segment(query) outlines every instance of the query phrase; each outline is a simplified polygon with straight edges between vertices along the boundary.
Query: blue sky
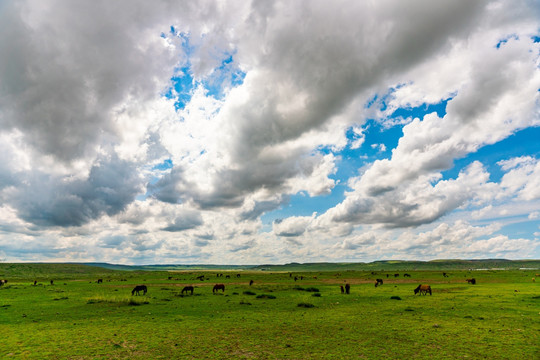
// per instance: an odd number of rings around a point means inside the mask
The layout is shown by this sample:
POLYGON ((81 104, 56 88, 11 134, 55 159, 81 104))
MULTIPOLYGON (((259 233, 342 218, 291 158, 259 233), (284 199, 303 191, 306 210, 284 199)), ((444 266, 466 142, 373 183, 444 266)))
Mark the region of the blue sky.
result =
POLYGON ((382 259, 499 258, 521 259, 540 258, 540 131, 539 10, 528 2, 395 1, 365 2, 343 0, 336 3, 313 1, 305 8, 297 2, 208 2, 192 8, 166 2, 91 3, 83 12, 77 3, 62 3, 62 11, 50 13, 51 4, 24 2, 2 4, 0 40, 0 167, 0 261, 94 261, 131 264, 179 263, 248 264, 328 261, 373 261, 382 259))

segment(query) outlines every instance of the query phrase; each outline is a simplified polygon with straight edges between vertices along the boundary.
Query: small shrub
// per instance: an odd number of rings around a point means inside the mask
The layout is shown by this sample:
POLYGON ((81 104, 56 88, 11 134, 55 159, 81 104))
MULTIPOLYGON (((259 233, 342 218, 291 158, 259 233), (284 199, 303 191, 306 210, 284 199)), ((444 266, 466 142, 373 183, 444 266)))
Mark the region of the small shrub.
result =
POLYGON ((406 311, 410 312, 415 311, 415 310, 409 307, 405 308, 404 311, 406 311))
POLYGON ((257 294, 251 291, 244 291, 243 294, 246 295, 255 295, 257 294))
POLYGON ((242 299, 239 304, 242 305, 253 305, 251 303, 243 301, 242 299))
POLYGON ((314 292, 319 292, 319 289, 313 287, 305 288, 299 286, 295 286, 294 289, 299 291, 314 292))
POLYGON ((397 296, 393 296, 389 299, 398 300, 402 300, 401 297, 397 296))
POLYGON ((321 297, 321 295, 318 291, 317 293, 312 294, 313 297, 321 297))
POLYGON ((275 299, 277 298, 273 295, 266 294, 263 294, 259 295, 255 298, 262 299, 275 299))
POLYGON ((298 303, 297 306, 300 307, 309 308, 313 308, 314 306, 313 304, 302 302, 303 303, 298 303))

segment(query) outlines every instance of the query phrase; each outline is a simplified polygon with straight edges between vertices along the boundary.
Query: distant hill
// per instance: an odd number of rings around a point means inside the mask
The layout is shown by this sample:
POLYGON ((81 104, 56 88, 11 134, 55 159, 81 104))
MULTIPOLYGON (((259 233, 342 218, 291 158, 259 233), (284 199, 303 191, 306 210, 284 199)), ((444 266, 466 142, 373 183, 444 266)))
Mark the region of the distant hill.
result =
POLYGON ((63 278, 75 278, 84 275, 97 276, 110 274, 114 272, 113 270, 100 267, 95 267, 82 264, 64 263, 0 263, 0 278, 6 278, 15 279, 19 278, 30 279, 46 279, 50 274, 54 274, 63 278))
POLYGON ((375 271, 434 270, 457 270, 480 269, 514 269, 527 268, 540 269, 540 260, 517 260, 495 259, 481 259, 479 260, 444 260, 422 261, 384 260, 367 263, 293 263, 281 265, 261 265, 251 268, 266 271, 345 271, 349 270, 366 271, 375 271))
POLYGON ((483 259, 479 260, 443 260, 421 261, 384 260, 365 263, 361 262, 349 263, 332 263, 328 262, 312 263, 293 263, 278 265, 273 264, 261 265, 128 265, 101 263, 0 263, 0 278, 46 278, 51 274, 65 278, 74 278, 84 275, 95 277, 115 274, 121 276, 122 272, 131 271, 240 271, 297 272, 326 271, 399 271, 428 270, 433 271, 444 270, 495 269, 540 269, 540 260, 516 260, 494 259, 483 259))
POLYGON ((154 271, 162 271, 201 270, 241 270, 252 269, 256 266, 252 265, 181 265, 177 265, 171 264, 161 265, 157 264, 153 265, 122 265, 103 263, 82 263, 85 265, 99 267, 114 270, 137 271, 135 270, 154 271))

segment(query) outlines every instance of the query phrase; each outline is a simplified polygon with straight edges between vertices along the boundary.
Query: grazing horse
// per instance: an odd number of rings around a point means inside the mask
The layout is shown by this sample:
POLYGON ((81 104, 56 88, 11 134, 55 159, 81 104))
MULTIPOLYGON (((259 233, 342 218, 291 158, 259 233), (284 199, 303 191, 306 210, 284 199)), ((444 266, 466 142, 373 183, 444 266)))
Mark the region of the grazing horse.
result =
POLYGON ((202 275, 195 278, 198 279, 201 281, 204 281, 204 275, 202 275))
POLYGON ((133 296, 136 292, 136 295, 140 295, 139 291, 143 291, 143 295, 146 295, 147 291, 147 287, 144 285, 138 285, 132 290, 132 294, 133 296))
POLYGON ((350 294, 350 285, 347 283, 345 286, 345 290, 346 294, 350 294))
POLYGON ((181 294, 184 294, 185 291, 187 293, 189 291, 191 292, 191 296, 192 294, 193 296, 194 288, 193 286, 186 286, 182 289, 181 294))
POLYGON ((213 288, 213 293, 218 292, 216 291, 222 290, 223 293, 225 290, 225 285, 223 284, 215 284, 213 288))
POLYGON ((406 273, 402 276, 407 277, 411 277, 411 275, 407 273, 406 273))
POLYGON ((341 284, 340 286, 341 291, 342 295, 344 292, 344 288, 341 284))
POLYGON ((250 280, 249 284, 251 287, 254 282, 253 280, 250 280))
POLYGON ((383 279, 376 279, 375 286, 376 287, 380 285, 383 285, 383 279))
POLYGON ((414 293, 415 295, 419 293, 425 295, 429 292, 430 295, 432 295, 432 291, 430 285, 418 285, 418 286, 415 290, 414 288, 414 293))
POLYGON ((443 277, 448 277, 448 274, 445 272, 443 272, 443 277))
POLYGON ((6 285, 5 284, 9 281, 4 279, 3 279, 1 280, 0 281, 0 286, 6 285))
POLYGON ((476 279, 474 278, 470 278, 472 279, 466 279, 466 281, 470 284, 474 284, 472 285, 476 284, 476 279))
POLYGON ((54 285, 54 281, 52 280, 50 280, 50 285, 54 285))
POLYGON ((103 282, 103 279, 98 279, 97 282, 99 284, 103 282))

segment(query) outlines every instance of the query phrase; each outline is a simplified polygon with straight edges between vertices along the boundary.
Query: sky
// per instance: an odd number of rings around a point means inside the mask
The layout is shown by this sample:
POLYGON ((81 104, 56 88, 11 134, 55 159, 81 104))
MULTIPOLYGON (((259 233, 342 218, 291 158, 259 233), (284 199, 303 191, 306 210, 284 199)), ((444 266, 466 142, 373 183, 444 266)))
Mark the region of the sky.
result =
POLYGON ((105 262, 123 264, 280 264, 292 262, 366 262, 391 259, 412 260, 501 258, 510 259, 540 259, 540 7, 536 1, 400 0, 357 1, 141 1, 23 0, 0 2, 0 262, 105 262))

